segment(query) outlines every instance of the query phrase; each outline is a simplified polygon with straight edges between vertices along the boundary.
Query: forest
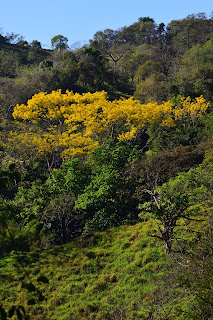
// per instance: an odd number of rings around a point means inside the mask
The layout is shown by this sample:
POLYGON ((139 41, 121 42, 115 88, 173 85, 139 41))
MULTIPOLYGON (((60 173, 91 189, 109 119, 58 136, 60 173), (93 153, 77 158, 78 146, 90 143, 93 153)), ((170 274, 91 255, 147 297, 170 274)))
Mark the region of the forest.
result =
POLYGON ((57 35, 51 39, 52 50, 43 49, 38 39, 28 43, 20 34, 0 32, 0 319, 27 319, 50 320, 58 319, 159 320, 213 320, 213 15, 209 17, 204 13, 192 14, 181 20, 172 20, 167 26, 163 22, 157 25, 151 17, 140 17, 137 22, 116 30, 109 29, 97 31, 87 44, 75 49, 69 49, 67 37, 57 35))

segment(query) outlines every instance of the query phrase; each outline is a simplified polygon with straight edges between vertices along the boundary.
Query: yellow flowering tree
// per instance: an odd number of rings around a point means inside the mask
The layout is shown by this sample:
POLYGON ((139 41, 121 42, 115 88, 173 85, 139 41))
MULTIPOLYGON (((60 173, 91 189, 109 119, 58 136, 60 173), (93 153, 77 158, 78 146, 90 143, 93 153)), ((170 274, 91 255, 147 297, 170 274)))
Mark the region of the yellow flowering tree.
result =
POLYGON ((54 163, 56 155, 63 159, 67 159, 73 156, 79 156, 86 155, 92 151, 105 139, 109 137, 122 141, 132 140, 137 136, 138 132, 144 132, 150 125, 155 123, 161 126, 174 127, 178 121, 195 123, 207 109, 209 105, 202 96, 192 101, 188 98, 183 98, 177 106, 174 106, 171 101, 161 103, 153 102, 146 104, 141 104, 139 101, 132 98, 109 101, 106 92, 102 91, 100 92, 79 94, 68 91, 63 94, 60 89, 49 94, 42 92, 33 96, 26 105, 22 104, 14 107, 13 118, 19 120, 29 123, 21 133, 11 131, 8 139, 10 143, 16 144, 17 148, 25 145, 46 156, 49 162, 48 165, 50 169, 54 167, 54 163))
POLYGON ((210 105, 210 103, 205 100, 203 96, 199 96, 201 97, 198 97, 193 100, 189 97, 185 98, 181 98, 178 104, 174 109, 174 119, 177 121, 181 122, 181 123, 184 127, 187 126, 195 126, 198 119, 199 120, 200 119, 202 115, 206 113, 207 109, 210 105))

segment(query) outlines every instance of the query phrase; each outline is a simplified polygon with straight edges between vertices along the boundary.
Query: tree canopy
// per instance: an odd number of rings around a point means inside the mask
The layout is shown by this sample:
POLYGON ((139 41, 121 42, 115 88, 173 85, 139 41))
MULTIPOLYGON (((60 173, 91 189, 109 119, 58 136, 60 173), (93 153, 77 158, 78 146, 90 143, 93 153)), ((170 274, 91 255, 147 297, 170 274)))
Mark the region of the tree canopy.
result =
POLYGON ((28 101, 27 105, 22 104, 18 105, 14 108, 13 117, 29 123, 22 132, 10 132, 8 139, 16 147, 27 147, 51 157, 55 154, 65 159, 75 156, 86 155, 92 151, 103 141, 110 138, 119 141, 130 141, 145 132, 150 125, 157 124, 161 127, 175 127, 179 122, 184 126, 194 126, 199 119, 206 111, 209 105, 202 96, 193 100, 189 98, 181 98, 178 104, 174 105, 171 101, 165 102, 161 104, 156 103, 142 104, 139 101, 132 98, 109 101, 106 92, 102 92, 79 94, 68 91, 64 94, 59 90, 49 94, 43 93, 36 94, 28 101), (30 123, 36 125, 36 129, 30 125, 30 123))
POLYGON ((54 49, 59 50, 64 50, 68 48, 67 41, 68 43, 68 39, 62 35, 58 35, 54 36, 51 40, 51 44, 54 49))

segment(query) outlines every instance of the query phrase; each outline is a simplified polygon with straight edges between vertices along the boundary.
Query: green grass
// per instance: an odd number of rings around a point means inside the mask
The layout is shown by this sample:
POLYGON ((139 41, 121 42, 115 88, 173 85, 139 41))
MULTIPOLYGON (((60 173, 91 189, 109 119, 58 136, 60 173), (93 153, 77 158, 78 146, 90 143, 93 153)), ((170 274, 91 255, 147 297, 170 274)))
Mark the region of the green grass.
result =
MULTIPOLYGON (((13 253, 0 260, 1 273, 0 288, 0 296, 3 306, 7 311, 13 305, 24 305, 28 314, 34 319, 129 319, 148 319, 149 312, 156 313, 162 298, 159 293, 161 275, 168 269, 163 244, 159 241, 149 236, 156 228, 155 223, 151 220, 131 226, 124 226, 117 228, 113 228, 105 232, 100 232, 84 239, 80 238, 66 245, 21 254, 21 259, 24 269, 17 262, 17 256, 13 253), (34 293, 30 294, 21 284, 27 281, 26 274, 47 299, 32 306, 27 306, 27 300, 37 295, 34 293), (42 274, 50 280, 48 284, 40 283, 36 280, 42 274), (155 299, 156 306, 152 305, 155 299)), ((168 297, 168 303, 163 304, 165 310, 169 308, 170 302, 168 297)), ((170 319, 179 319, 172 316, 170 319)), ((155 317, 154 319, 164 319, 155 317)))

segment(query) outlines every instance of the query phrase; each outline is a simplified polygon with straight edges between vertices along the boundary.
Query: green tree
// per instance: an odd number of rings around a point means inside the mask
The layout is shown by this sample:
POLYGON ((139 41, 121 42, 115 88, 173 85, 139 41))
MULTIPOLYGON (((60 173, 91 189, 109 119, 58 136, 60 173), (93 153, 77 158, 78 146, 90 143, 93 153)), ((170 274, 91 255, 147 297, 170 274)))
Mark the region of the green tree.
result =
POLYGON ((114 71, 116 70, 117 66, 118 63, 129 50, 130 49, 130 45, 120 38, 120 34, 119 30, 105 29, 107 30, 95 32, 94 39, 90 41, 90 43, 91 47, 95 48, 101 51, 105 56, 109 58, 109 59, 113 64, 114 71))
POLYGON ((134 98, 139 100, 143 103, 147 103, 156 101, 160 103, 166 100, 168 95, 167 84, 163 77, 161 75, 159 76, 155 74, 151 74, 151 75, 146 78, 146 79, 141 81, 136 85, 136 89, 134 93, 134 98))
POLYGON ((60 195, 74 195, 75 197, 82 193, 87 185, 91 182, 91 175, 92 173, 90 164, 87 162, 82 162, 77 158, 73 158, 63 164, 60 170, 53 171, 52 176, 46 182, 46 186, 50 194, 55 196, 60 195))
POLYGON ((181 20, 175 20, 171 21, 168 25, 168 33, 172 40, 172 45, 176 53, 179 57, 192 47, 198 43, 203 44, 207 41, 208 38, 211 38, 212 26, 212 19, 207 19, 205 13, 199 13, 197 14, 192 14, 181 20))
MULTIPOLYGON (((198 168, 192 169, 185 173, 180 173, 177 177, 170 179, 168 183, 163 184, 161 187, 157 187, 153 190, 143 190, 152 196, 152 201, 141 205, 142 212, 140 215, 143 219, 146 214, 157 219, 156 221, 160 235, 154 234, 152 235, 164 241, 165 247, 165 251, 167 254, 171 252, 172 248, 172 243, 176 242, 176 246, 180 246, 180 251, 185 252, 184 242, 178 241, 175 235, 175 230, 181 218, 187 220, 194 220, 200 223, 198 234, 204 227, 204 231, 208 226, 208 221, 211 216, 212 212, 213 195, 212 190, 212 168, 213 170, 212 161, 212 148, 206 153, 206 157, 204 161, 198 168)), ((196 239, 196 232, 192 232, 193 235, 196 239)))
POLYGON ((78 72, 78 78, 77 83, 82 86, 94 91, 104 89, 112 80, 112 78, 106 59, 102 53, 97 49, 91 47, 87 47, 89 48, 84 48, 75 53, 78 60, 77 68, 78 72))
POLYGON ((133 156, 134 150, 121 143, 117 143, 115 146, 108 145, 104 145, 97 148, 91 155, 93 171, 91 178, 91 182, 86 186, 83 193, 80 193, 76 201, 76 209, 85 212, 87 219, 84 229, 84 233, 89 233, 98 230, 103 230, 112 226, 120 225, 125 221, 133 222, 137 217, 137 201, 133 200, 132 195, 134 191, 130 186, 132 182, 130 179, 126 181, 123 174, 124 167, 131 161, 131 156, 133 156))
POLYGON ((28 47, 29 46, 28 42, 24 40, 20 40, 17 44, 19 46, 24 47, 28 47))
POLYGON ((145 43, 150 44, 154 42, 156 37, 156 29, 157 27, 153 19, 149 17, 140 17, 138 20, 139 25, 138 44, 140 44, 145 43))
POLYGON ((202 94, 208 99, 212 101, 213 97, 212 93, 213 91, 213 69, 212 64, 213 60, 212 55, 213 45, 213 41, 212 39, 208 41, 203 45, 197 44, 194 46, 184 54, 179 70, 178 74, 176 76, 178 86, 181 94, 186 95, 197 96, 202 94))
POLYGON ((12 51, 2 50, 0 52, 0 71, 1 77, 9 77, 14 78, 15 75, 18 68, 21 64, 21 59, 20 55, 16 52, 12 51))
POLYGON ((62 195, 55 198, 51 198, 48 204, 45 208, 43 212, 42 219, 43 224, 45 225, 48 231, 47 231, 52 242, 56 244, 64 244, 71 240, 75 236, 79 235, 81 230, 82 218, 76 211, 74 207, 75 203, 75 197, 71 195, 62 195))
POLYGON ((41 43, 37 40, 33 40, 30 44, 31 46, 37 49, 40 49, 41 47, 41 43))
POLYGON ((83 88, 82 88, 78 81, 80 76, 79 73, 81 66, 79 63, 80 57, 77 52, 73 52, 68 50, 63 52, 61 59, 57 62, 56 62, 54 67, 57 69, 58 73, 59 81, 59 85, 63 92, 64 91, 68 90, 72 90, 75 92, 83 92, 87 91, 83 88))
POLYGON ((181 194, 177 192, 173 195, 166 192, 161 192, 161 188, 157 188, 154 192, 147 190, 153 198, 153 202, 143 204, 140 208, 142 209, 142 213, 140 215, 141 218, 144 218, 144 215, 148 213, 155 218, 158 226, 159 235, 153 234, 152 236, 160 239, 164 242, 165 248, 165 253, 167 254, 171 253, 172 247, 172 243, 174 240, 174 230, 177 225, 177 221, 182 217, 186 217, 185 211, 188 206, 188 200, 186 196, 181 194), (162 227, 158 224, 157 219, 162 223, 162 227))
POLYGON ((51 40, 51 44, 54 49, 62 51, 62 50, 66 50, 68 47, 67 42, 68 44, 68 39, 62 35, 58 35, 54 36, 51 40))
POLYGON ((84 192, 84 190, 91 181, 91 175, 92 173, 90 164, 87 162, 80 162, 78 158, 73 158, 62 165, 62 169, 53 172, 51 178, 48 179, 45 184, 45 189, 48 196, 48 200, 42 214, 41 220, 47 228, 48 233, 53 239, 55 243, 65 243, 75 236, 81 234, 84 222, 84 215, 80 214, 75 208, 75 203, 77 196, 84 192))
POLYGON ((120 30, 119 31, 119 37, 122 41, 127 42, 132 45, 141 45, 146 43, 147 44, 153 44, 156 38, 156 29, 157 27, 153 19, 149 17, 140 17, 137 22, 133 24, 128 27, 125 27, 120 30))

